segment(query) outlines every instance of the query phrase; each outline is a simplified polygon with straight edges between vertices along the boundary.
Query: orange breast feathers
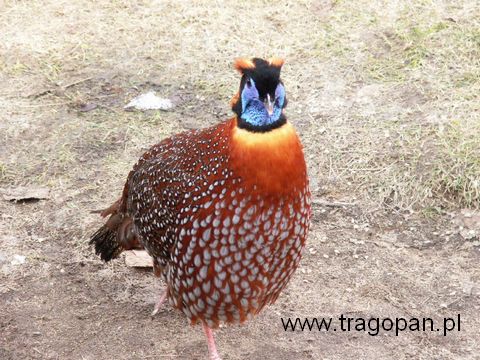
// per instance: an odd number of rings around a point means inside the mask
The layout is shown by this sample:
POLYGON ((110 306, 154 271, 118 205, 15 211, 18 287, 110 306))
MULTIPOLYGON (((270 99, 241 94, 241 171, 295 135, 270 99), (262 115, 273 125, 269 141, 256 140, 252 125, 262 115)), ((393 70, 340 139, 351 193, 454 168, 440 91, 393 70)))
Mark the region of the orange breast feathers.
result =
POLYGON ((265 132, 253 132, 233 126, 230 144, 230 153, 232 169, 236 174, 240 175, 246 184, 251 186, 256 185, 258 190, 264 193, 290 193, 294 191, 302 191, 307 183, 307 175, 303 149, 295 129, 290 123, 286 122, 282 127, 265 132))

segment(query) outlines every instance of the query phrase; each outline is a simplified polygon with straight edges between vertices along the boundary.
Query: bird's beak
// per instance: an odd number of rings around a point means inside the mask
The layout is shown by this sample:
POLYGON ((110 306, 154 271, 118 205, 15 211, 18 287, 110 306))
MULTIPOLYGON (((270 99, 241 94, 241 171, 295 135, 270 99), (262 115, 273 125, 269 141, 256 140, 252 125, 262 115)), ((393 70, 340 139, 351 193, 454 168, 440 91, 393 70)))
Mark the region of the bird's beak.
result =
POLYGON ((273 104, 272 102, 269 94, 267 94, 267 95, 264 102, 265 109, 267 110, 269 116, 271 116, 273 113, 273 104))

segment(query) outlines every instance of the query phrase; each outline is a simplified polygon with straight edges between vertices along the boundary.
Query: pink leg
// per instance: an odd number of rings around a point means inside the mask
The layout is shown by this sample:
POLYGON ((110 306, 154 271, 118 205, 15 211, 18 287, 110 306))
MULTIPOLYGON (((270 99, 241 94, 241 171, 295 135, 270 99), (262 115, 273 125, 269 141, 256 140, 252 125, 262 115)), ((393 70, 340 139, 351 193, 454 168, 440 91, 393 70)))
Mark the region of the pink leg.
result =
POLYGON ((221 359, 217 351, 213 334, 213 332, 204 322, 203 324, 203 328, 207 338, 209 353, 209 359, 212 360, 221 360, 221 359))
POLYGON ((167 296, 168 290, 169 289, 165 289, 161 294, 156 303, 153 311, 151 315, 152 316, 156 315, 161 307, 167 296))

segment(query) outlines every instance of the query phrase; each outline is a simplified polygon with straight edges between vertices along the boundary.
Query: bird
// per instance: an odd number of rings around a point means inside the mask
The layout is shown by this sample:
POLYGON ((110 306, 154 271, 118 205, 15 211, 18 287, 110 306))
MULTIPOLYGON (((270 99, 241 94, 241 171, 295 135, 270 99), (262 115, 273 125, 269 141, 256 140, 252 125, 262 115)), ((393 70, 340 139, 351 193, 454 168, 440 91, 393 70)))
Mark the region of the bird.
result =
POLYGON ((142 246, 153 259, 153 273, 164 280, 166 287, 156 302, 153 313, 157 313, 165 300, 183 313, 193 325, 199 323, 203 326, 208 345, 209 359, 220 360, 213 333, 221 324, 238 324, 250 319, 268 305, 274 303, 291 278, 299 264, 310 226, 311 210, 311 196, 303 146, 294 126, 287 119, 284 110, 287 104, 285 86, 279 75, 285 60, 275 57, 266 59, 258 58, 237 58, 233 65, 240 74, 240 88, 231 101, 232 117, 210 127, 182 132, 165 139, 143 154, 128 175, 121 197, 101 214, 107 221, 91 238, 90 242, 101 259, 107 262, 119 256, 122 251, 142 246))

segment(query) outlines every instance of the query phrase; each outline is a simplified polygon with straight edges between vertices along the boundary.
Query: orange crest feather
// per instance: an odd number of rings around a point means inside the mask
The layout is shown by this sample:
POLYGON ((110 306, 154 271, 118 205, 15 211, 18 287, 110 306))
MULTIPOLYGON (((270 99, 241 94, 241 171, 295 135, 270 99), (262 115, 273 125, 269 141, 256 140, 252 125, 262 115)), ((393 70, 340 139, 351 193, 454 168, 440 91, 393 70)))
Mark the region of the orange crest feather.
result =
POLYGON ((268 59, 268 63, 272 66, 279 68, 281 68, 283 66, 284 62, 284 60, 280 58, 276 57, 271 57, 273 58, 268 59))
POLYGON ((249 59, 243 58, 239 58, 235 60, 234 65, 235 69, 236 69, 241 73, 245 72, 244 71, 244 70, 253 69, 255 68, 255 64, 249 59))

